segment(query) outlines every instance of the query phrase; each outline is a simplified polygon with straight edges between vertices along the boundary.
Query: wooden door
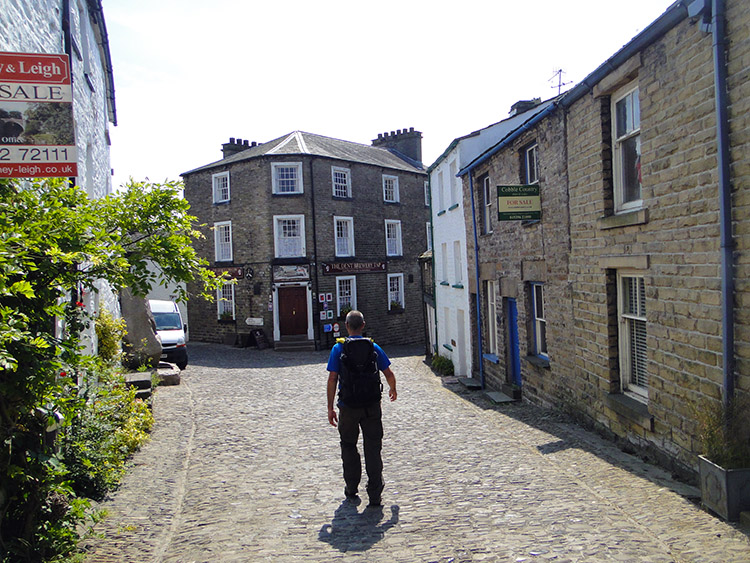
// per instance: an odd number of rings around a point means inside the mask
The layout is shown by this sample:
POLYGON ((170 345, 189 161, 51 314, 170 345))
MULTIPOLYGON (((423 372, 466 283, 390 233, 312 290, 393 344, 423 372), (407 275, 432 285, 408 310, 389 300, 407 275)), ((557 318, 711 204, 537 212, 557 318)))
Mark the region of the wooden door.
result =
POLYGON ((280 287, 278 291, 279 321, 280 336, 300 335, 307 334, 307 324, 308 320, 307 307, 307 289, 303 287, 291 286, 293 287, 280 287))

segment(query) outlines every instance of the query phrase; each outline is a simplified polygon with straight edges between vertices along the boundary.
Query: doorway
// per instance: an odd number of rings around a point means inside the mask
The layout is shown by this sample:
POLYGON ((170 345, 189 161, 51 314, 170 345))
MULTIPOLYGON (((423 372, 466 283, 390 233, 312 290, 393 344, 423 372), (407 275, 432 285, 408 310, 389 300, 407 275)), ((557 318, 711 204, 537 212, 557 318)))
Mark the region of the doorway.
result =
POLYGON ((278 287, 278 311, 280 336, 286 336, 307 335, 308 331, 307 288, 303 286, 278 287))
POLYGON ((506 357, 507 364, 506 368, 508 376, 508 382, 516 385, 520 387, 522 383, 521 375, 519 337, 518 328, 518 315, 516 298, 504 298, 504 302, 506 315, 505 330, 505 336, 507 352, 506 357))

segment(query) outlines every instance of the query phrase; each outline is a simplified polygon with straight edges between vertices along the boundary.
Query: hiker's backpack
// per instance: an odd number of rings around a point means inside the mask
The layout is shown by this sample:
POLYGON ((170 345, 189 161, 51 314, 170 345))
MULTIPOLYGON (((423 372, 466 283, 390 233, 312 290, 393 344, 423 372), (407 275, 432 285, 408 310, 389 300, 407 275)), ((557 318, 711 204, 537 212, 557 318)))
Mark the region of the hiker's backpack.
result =
POLYGON ((381 400, 382 384, 377 364, 377 354, 372 340, 368 338, 346 338, 342 344, 339 378, 340 383, 339 394, 339 399, 345 406, 355 408, 362 408, 370 406, 381 400))

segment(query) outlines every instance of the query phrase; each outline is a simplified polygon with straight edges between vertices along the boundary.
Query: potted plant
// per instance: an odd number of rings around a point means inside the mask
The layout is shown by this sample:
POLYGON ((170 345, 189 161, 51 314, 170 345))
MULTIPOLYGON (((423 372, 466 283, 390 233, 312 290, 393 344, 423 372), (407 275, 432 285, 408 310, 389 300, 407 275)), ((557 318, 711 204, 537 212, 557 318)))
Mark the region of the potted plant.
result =
POLYGON ((352 307, 348 306, 345 306, 341 307, 340 312, 340 317, 345 319, 348 314, 352 309, 352 307))
POLYGON ((390 302, 390 311, 393 312, 402 312, 403 310, 403 306, 399 301, 395 301, 395 300, 390 302))
POLYGON ((750 510, 750 427, 747 420, 748 404, 747 398, 732 400, 727 408, 720 400, 698 410, 697 415, 700 436, 704 454, 699 456, 699 469, 702 504, 726 520, 731 521, 739 520, 740 512, 750 510))
POLYGON ((233 319, 233 315, 231 311, 225 311, 227 310, 223 311, 222 311, 219 317, 220 321, 232 321, 233 319))

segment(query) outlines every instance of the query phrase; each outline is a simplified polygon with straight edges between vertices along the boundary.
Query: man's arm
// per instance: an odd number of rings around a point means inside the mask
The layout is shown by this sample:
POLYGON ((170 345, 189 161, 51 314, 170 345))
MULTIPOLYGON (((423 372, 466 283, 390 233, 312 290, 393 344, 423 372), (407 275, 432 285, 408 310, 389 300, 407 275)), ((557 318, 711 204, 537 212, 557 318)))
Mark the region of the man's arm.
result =
POLYGON ((336 372, 329 371, 329 375, 327 385, 327 394, 328 416, 329 423, 333 426, 337 426, 337 415, 334 408, 335 397, 338 380, 338 373, 336 372))
POLYGON ((391 401, 395 401, 397 399, 396 380, 395 376, 393 372, 390 367, 385 368, 387 369, 382 370, 387 382, 389 386, 389 396, 391 401))

